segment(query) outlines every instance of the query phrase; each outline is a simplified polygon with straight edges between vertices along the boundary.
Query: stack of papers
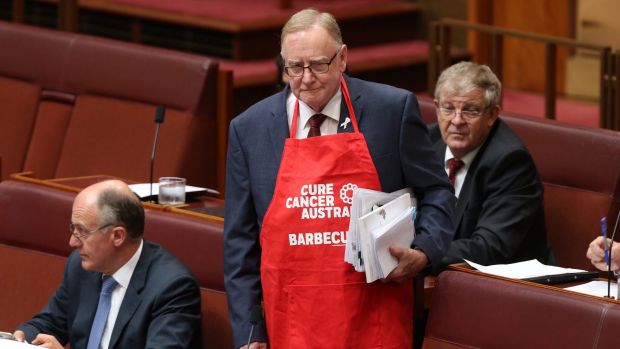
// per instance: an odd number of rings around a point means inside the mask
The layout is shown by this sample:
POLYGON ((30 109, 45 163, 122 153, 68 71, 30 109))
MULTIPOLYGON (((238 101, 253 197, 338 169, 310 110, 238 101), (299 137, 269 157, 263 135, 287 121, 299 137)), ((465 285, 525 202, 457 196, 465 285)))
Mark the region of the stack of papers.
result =
MULTIPOLYGON (((129 187, 136 195, 143 199, 151 196, 151 185, 148 183, 142 183, 138 184, 130 184, 129 187)), ((205 192, 210 194, 219 195, 219 191, 207 188, 186 185, 185 188, 186 193, 190 194, 191 193, 205 193, 205 192)), ((159 192, 159 183, 152 183, 152 196, 157 196, 159 192)))
POLYGON ((577 280, 591 279, 599 274, 598 273, 585 271, 585 270, 552 266, 543 264, 536 259, 509 264, 500 264, 488 266, 484 266, 467 260, 465 260, 469 265, 478 270, 485 273, 510 278, 520 279, 534 282, 550 284, 560 282, 579 281, 577 280))
POLYGON ((353 194, 353 199, 350 224, 345 252, 345 261, 353 265, 356 271, 365 272, 367 282, 372 282, 378 279, 386 277, 396 266, 398 262, 389 252, 389 246, 394 245, 402 247, 410 247, 415 235, 414 228, 415 200, 412 199, 410 190, 402 190, 392 193, 386 193, 365 189, 356 189, 353 194))
MULTIPOLYGON (((599 297, 606 297, 608 294, 608 281, 591 281, 591 282, 571 287, 565 288, 567 290, 599 297)), ((611 282, 609 289, 610 291, 609 293, 611 296, 618 295, 618 284, 615 282, 611 282)))

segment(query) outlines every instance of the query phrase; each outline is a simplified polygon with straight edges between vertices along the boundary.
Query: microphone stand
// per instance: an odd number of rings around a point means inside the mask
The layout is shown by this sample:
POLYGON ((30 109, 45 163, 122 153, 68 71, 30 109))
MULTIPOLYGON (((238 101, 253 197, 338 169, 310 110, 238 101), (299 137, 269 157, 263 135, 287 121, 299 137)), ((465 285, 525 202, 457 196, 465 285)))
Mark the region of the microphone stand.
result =
POLYGON ((153 203, 152 195, 153 195, 152 187, 153 188, 154 163, 159 130, 162 122, 163 124, 165 112, 165 106, 158 106, 156 110, 155 117, 156 128, 154 137, 151 157, 150 166, 150 178, 149 176, 150 189, 149 198, 150 196, 153 203))
POLYGON ((260 322, 261 322, 263 316, 262 313, 262 306, 260 305, 254 305, 251 310, 250 317, 251 330, 250 331, 247 344, 246 349, 250 349, 250 346, 252 338, 253 331, 256 325, 260 322))

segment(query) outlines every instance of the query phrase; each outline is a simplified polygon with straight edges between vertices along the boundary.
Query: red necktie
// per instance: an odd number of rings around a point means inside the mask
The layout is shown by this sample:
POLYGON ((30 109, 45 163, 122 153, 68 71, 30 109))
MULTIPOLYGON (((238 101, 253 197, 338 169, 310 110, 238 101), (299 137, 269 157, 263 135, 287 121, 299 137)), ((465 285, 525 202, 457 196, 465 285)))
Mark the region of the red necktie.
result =
POLYGON ((464 163, 462 160, 452 158, 448 160, 449 178, 450 183, 454 186, 456 174, 459 170, 463 167, 464 163))
POLYGON ((310 129, 308 133, 307 138, 308 138, 321 135, 320 128, 321 125, 326 118, 327 116, 323 114, 316 114, 311 117, 309 121, 310 125, 310 129))

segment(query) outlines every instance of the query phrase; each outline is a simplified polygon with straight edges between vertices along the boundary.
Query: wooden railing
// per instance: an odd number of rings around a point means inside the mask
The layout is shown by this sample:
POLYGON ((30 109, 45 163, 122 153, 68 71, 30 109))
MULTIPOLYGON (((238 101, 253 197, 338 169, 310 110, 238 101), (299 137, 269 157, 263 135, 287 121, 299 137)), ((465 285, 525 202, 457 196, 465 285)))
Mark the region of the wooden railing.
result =
POLYGON ((599 121, 600 127, 609 129, 620 130, 620 52, 612 53, 611 46, 605 46, 590 44, 575 40, 501 28, 454 19, 445 18, 431 23, 430 27, 429 50, 428 92, 432 95, 434 93, 435 83, 441 71, 450 65, 450 52, 452 31, 457 28, 490 34, 490 51, 489 65, 501 81, 503 68, 503 54, 504 38, 509 37, 534 41, 543 43, 545 47, 545 80, 544 87, 545 109, 545 118, 555 119, 557 94, 556 87, 556 79, 557 51, 559 46, 571 49, 584 49, 593 52, 599 56, 601 64, 600 77, 599 121))

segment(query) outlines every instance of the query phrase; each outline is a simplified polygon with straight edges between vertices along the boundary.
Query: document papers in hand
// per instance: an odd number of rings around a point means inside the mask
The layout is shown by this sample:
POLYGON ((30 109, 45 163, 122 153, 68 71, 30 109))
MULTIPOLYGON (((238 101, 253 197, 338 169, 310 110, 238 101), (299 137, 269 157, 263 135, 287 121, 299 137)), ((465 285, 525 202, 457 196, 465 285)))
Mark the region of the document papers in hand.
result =
MULTIPOLYGON (((359 218, 371 212, 374 207, 382 206, 405 193, 411 193, 411 190, 407 188, 390 193, 361 188, 356 188, 353 193, 352 200, 352 204, 350 212, 350 222, 345 251, 344 260, 353 265, 356 271, 361 272, 365 270, 363 265, 360 247, 359 224, 359 218)), ((415 198, 413 206, 415 207, 415 198)))
POLYGON ((393 245, 401 247, 409 247, 413 241, 414 237, 414 231, 413 208, 410 194, 406 193, 380 207, 376 208, 367 214, 359 218, 360 249, 366 277, 366 281, 369 283, 385 277, 396 267, 398 263, 397 259, 390 254, 389 247, 393 245))

